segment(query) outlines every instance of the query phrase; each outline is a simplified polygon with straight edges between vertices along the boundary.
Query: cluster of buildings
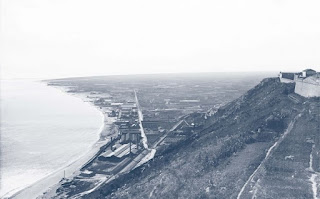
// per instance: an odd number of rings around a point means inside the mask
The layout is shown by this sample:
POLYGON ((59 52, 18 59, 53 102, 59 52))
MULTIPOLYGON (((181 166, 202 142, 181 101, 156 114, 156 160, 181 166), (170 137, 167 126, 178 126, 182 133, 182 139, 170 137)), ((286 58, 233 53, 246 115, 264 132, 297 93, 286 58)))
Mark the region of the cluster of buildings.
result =
POLYGON ((279 77, 281 82, 284 83, 295 83, 295 93, 305 97, 320 97, 320 73, 314 70, 310 69, 306 69, 301 72, 280 72, 279 77))
POLYGON ((311 69, 306 69, 301 72, 280 72, 279 75, 281 82, 286 83, 293 83, 297 80, 300 79, 304 79, 318 74, 319 75, 315 70, 311 69))
POLYGON ((107 98, 100 98, 95 101, 95 104, 100 106, 103 107, 111 107, 111 112, 107 115, 110 117, 115 117, 117 118, 115 122, 118 133, 120 139, 119 139, 121 144, 127 144, 129 143, 136 144, 138 148, 141 140, 141 134, 139 122, 138 109, 137 105, 134 101, 118 102, 111 102, 114 101, 107 98))
POLYGON ((118 117, 115 123, 117 125, 120 138, 120 143, 124 144, 129 143, 135 143, 138 147, 141 139, 141 134, 138 115, 138 108, 136 103, 131 101, 129 101, 125 103, 114 103, 110 105, 114 108, 110 116, 118 117))

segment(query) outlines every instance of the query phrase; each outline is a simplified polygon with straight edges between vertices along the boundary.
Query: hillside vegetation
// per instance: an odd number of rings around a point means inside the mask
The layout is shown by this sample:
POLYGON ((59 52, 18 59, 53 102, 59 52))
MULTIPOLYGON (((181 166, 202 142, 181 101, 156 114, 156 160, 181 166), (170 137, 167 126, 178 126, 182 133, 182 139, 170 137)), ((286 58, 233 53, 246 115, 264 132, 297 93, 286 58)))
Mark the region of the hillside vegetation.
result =
POLYGON ((277 78, 270 78, 265 80, 236 100, 219 109, 217 113, 210 117, 201 117, 193 118, 195 122, 203 124, 203 128, 196 132, 186 140, 168 148, 156 156, 154 160, 117 179, 86 196, 88 198, 238 198, 313 198, 315 190, 311 188, 319 185, 319 144, 319 98, 311 99, 306 99, 294 94, 294 84, 281 84, 277 78), (309 179, 314 174, 314 181, 309 179), (312 156, 311 167, 310 161, 312 156))

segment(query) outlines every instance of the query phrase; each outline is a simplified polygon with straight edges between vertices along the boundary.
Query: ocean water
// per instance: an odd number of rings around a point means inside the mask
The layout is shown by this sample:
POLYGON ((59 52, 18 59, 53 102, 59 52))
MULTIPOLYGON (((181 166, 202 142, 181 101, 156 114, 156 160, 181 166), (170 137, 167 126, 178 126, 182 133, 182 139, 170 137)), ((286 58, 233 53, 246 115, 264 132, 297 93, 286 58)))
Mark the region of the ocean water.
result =
POLYGON ((103 118, 101 112, 90 104, 81 100, 81 99, 70 95, 39 81, 31 80, 1 80, 1 95, 0 99, 1 111, 1 153, 0 155, 1 171, 0 181, 1 179, 0 197, 6 195, 9 191, 11 196, 11 194, 22 189, 60 168, 72 162, 88 151, 91 147, 99 138, 99 131, 103 123, 103 118))

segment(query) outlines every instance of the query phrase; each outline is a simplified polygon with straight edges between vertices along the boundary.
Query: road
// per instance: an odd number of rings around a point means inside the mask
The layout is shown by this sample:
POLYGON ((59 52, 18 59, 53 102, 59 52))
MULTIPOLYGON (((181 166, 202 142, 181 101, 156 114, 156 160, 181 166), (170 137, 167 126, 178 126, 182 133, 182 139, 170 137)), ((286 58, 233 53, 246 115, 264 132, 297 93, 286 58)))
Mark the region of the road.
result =
POLYGON ((138 99, 137 94, 135 89, 134 91, 136 103, 138 110, 138 116, 140 129, 141 133, 142 141, 144 148, 146 149, 150 148, 148 146, 147 138, 145 134, 143 126, 142 127, 143 116, 140 105, 138 99))
POLYGON ((136 104, 138 109, 138 114, 140 122, 141 121, 143 121, 143 116, 140 105, 138 99, 137 94, 135 89, 134 91, 136 104))
POLYGON ((153 144, 152 148, 154 149, 167 137, 169 133, 175 130, 181 123, 185 121, 184 118, 187 116, 183 116, 185 117, 181 117, 183 118, 177 122, 172 128, 160 137, 158 141, 153 144))

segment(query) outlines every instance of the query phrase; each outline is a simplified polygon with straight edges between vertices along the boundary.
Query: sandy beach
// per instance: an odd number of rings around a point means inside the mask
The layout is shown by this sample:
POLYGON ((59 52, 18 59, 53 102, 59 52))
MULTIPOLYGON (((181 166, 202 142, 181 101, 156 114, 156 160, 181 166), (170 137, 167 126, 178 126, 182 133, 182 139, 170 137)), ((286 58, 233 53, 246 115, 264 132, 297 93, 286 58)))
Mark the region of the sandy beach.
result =
POLYGON ((57 188, 59 183, 63 179, 64 175, 66 179, 71 178, 79 174, 80 170, 87 162, 91 160, 103 145, 107 144, 110 140, 110 130, 115 119, 108 117, 107 113, 105 113, 106 109, 101 109, 88 100, 87 96, 80 94, 74 95, 80 98, 87 103, 89 103, 100 111, 103 118, 103 123, 99 131, 100 139, 83 155, 78 159, 71 163, 66 166, 64 166, 29 186, 21 190, 16 193, 12 194, 9 193, 2 198, 6 198, 22 199, 29 198, 43 198, 43 194, 46 193, 46 197, 55 193, 55 189, 57 188))

